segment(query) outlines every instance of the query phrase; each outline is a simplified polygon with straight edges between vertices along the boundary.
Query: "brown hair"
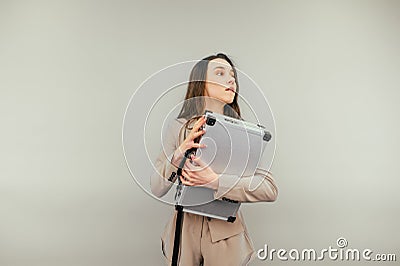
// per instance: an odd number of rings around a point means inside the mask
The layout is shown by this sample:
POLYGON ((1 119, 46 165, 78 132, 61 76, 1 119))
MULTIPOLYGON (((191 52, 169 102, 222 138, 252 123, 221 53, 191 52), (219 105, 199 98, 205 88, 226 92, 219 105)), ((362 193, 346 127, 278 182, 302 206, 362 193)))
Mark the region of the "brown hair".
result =
MULTIPOLYGON (((202 59, 201 61, 197 62, 191 71, 188 85, 184 103, 180 112, 177 118, 183 118, 187 119, 186 127, 193 120, 197 120, 200 116, 204 114, 205 110, 205 103, 204 99, 206 86, 206 78, 208 65, 210 61, 219 58, 226 60, 231 66, 234 73, 234 77, 236 82, 236 92, 239 92, 239 87, 236 69, 231 59, 226 55, 222 53, 218 53, 217 55, 212 55, 202 59)), ((240 108, 238 104, 238 94, 235 94, 233 101, 229 104, 225 104, 224 109, 224 115, 239 119, 243 119, 241 117, 240 108)))

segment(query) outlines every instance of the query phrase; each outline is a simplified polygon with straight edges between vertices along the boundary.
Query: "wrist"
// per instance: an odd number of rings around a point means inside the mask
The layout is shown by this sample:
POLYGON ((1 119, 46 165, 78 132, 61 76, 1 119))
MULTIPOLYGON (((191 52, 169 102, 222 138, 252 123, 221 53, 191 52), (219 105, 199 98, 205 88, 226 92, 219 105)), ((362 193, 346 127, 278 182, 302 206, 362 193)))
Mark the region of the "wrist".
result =
POLYGON ((171 159, 171 162, 174 166, 179 167, 180 161, 181 161, 180 154, 178 151, 178 149, 173 155, 171 159))
POLYGON ((214 174, 214 176, 211 180, 209 184, 208 183, 209 188, 213 189, 213 190, 217 191, 219 186, 219 176, 216 174, 214 174))

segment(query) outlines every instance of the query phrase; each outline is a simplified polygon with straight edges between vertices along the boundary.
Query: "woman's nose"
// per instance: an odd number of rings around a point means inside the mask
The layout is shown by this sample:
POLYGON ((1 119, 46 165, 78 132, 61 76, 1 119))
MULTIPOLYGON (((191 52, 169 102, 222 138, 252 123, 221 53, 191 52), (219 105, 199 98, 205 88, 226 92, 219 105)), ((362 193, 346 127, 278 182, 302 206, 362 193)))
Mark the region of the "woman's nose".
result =
POLYGON ((228 81, 228 84, 234 84, 235 82, 235 78, 234 77, 230 77, 228 81))

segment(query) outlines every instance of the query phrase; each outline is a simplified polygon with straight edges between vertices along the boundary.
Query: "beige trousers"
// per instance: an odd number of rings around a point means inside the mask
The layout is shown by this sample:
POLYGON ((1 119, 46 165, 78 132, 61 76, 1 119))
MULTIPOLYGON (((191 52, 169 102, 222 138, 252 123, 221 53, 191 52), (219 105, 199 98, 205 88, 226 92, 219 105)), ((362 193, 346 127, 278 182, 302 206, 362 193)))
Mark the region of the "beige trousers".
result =
MULTIPOLYGON (((179 256, 179 266, 196 266, 200 265, 209 266, 243 266, 248 264, 254 252, 253 246, 249 238, 246 230, 222 240, 216 241, 212 241, 208 224, 209 218, 189 213, 184 213, 181 241, 179 256)), ((170 265, 172 257, 174 232, 175 228, 176 212, 174 216, 170 221, 166 228, 162 238, 162 250, 166 260, 166 265, 170 265)))

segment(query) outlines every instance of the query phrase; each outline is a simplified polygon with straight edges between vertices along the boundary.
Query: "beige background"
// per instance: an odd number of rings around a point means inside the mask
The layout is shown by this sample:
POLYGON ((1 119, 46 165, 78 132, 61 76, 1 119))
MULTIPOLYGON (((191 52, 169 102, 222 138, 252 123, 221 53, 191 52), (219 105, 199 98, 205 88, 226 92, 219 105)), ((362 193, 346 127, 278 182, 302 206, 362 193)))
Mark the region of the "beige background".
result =
MULTIPOLYGON (((134 182, 127 169, 122 151, 121 134, 123 115, 130 96, 148 76, 166 66, 186 60, 199 59, 211 53, 223 51, 232 56, 239 68, 255 80, 267 96, 275 117, 277 130, 277 151, 272 169, 281 191, 277 203, 247 205, 242 207, 256 250, 267 244, 272 248, 314 248, 318 250, 334 246, 337 238, 343 235, 351 248, 369 248, 378 253, 395 253, 400 256, 399 164, 400 36, 400 1, 371 1, 194 1, 150 1, 146 3, 130 1, 0 1, 0 161, 0 265, 160 265, 162 261, 159 236, 172 211, 171 207, 148 197, 134 182)), ((252 265, 292 265, 296 262, 256 261, 252 265)), ((327 260, 318 265, 336 265, 340 263, 327 260)))

